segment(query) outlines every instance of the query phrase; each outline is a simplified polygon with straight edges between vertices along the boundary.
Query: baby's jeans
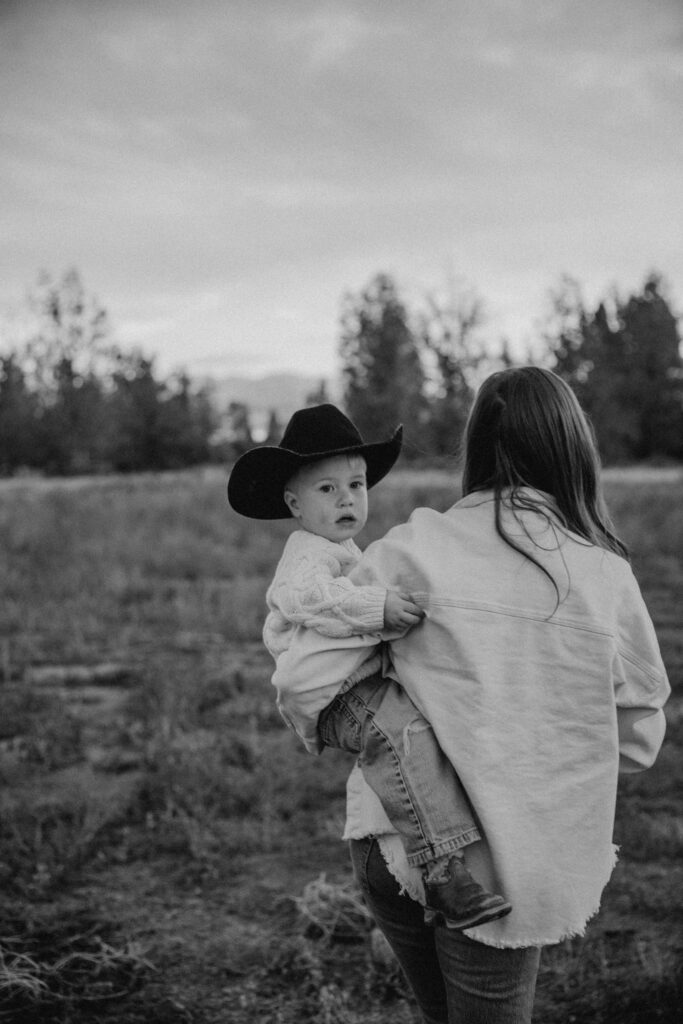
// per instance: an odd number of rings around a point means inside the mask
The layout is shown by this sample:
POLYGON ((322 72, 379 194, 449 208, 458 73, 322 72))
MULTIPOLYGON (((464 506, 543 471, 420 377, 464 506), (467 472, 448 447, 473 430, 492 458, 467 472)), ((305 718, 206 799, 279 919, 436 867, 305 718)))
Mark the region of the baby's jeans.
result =
POLYGON ((377 673, 357 683, 336 697, 320 715, 318 727, 321 740, 326 745, 359 754, 358 763, 368 784, 378 796, 390 821, 402 838, 410 866, 419 866, 459 849, 481 838, 468 798, 452 766, 437 743, 433 730, 398 684, 377 673))

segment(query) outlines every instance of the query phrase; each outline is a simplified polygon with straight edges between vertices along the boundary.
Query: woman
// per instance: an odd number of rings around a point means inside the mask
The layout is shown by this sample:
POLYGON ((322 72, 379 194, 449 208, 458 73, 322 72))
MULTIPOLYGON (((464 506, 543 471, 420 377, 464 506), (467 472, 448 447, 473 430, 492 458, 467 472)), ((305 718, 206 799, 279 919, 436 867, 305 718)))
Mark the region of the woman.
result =
MULTIPOLYGON (((467 867, 482 886, 503 893, 514 909, 507 917, 463 932, 425 925, 420 880, 407 865, 400 841, 356 767, 349 778, 346 832, 356 873, 372 912, 401 963, 428 1024, 523 1024, 530 1021, 540 948, 581 932, 597 907, 616 860, 612 837, 618 771, 636 772, 652 765, 664 736, 663 704, 670 691, 654 630, 626 557, 626 549, 613 532, 602 500, 597 453, 590 428, 570 388, 550 371, 524 366, 491 375, 478 392, 466 429, 462 500, 444 514, 423 508, 368 548, 352 579, 407 591, 427 612, 422 623, 392 644, 388 674, 397 679, 435 731, 437 741, 461 777, 486 837, 466 850, 467 867)), ((337 685, 367 653, 368 640, 329 641, 311 634, 298 637, 274 677, 282 713, 311 749, 315 744, 317 717, 337 685)))

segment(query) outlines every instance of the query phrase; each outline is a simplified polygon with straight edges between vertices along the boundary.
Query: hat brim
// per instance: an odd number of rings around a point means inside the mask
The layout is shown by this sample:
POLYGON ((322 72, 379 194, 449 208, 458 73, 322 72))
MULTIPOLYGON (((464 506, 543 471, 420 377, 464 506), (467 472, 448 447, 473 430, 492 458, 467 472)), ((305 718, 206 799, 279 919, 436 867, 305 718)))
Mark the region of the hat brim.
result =
POLYGON ((240 457, 231 471, 227 489, 229 503, 235 511, 249 518, 269 520, 291 518, 291 513, 284 500, 284 492, 287 482, 304 465, 341 455, 348 456, 361 455, 366 463, 366 476, 368 489, 379 482, 390 470, 400 454, 402 441, 402 427, 399 426, 389 441, 364 444, 345 448, 302 455, 277 446, 265 446, 253 449, 240 457))

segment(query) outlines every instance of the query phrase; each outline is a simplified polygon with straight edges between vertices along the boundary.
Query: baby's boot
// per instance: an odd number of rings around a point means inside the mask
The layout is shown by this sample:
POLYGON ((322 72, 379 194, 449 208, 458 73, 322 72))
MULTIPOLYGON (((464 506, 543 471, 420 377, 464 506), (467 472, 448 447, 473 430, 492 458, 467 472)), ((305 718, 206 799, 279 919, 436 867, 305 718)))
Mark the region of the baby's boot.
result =
POLYGON ((474 879, 466 867, 462 856, 453 855, 443 859, 427 872, 424 881, 426 900, 425 923, 429 925, 443 924, 454 930, 462 930, 504 917, 511 912, 512 906, 501 896, 487 891, 474 879))

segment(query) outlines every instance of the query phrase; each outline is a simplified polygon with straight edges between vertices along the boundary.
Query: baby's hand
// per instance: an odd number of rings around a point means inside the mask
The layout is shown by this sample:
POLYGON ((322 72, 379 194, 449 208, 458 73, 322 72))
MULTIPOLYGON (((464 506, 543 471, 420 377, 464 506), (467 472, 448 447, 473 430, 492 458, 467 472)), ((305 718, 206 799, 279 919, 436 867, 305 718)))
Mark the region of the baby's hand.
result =
POLYGON ((387 630, 406 630, 417 624, 424 616, 424 612, 411 598, 407 593, 388 591, 384 607, 384 625, 387 630))

